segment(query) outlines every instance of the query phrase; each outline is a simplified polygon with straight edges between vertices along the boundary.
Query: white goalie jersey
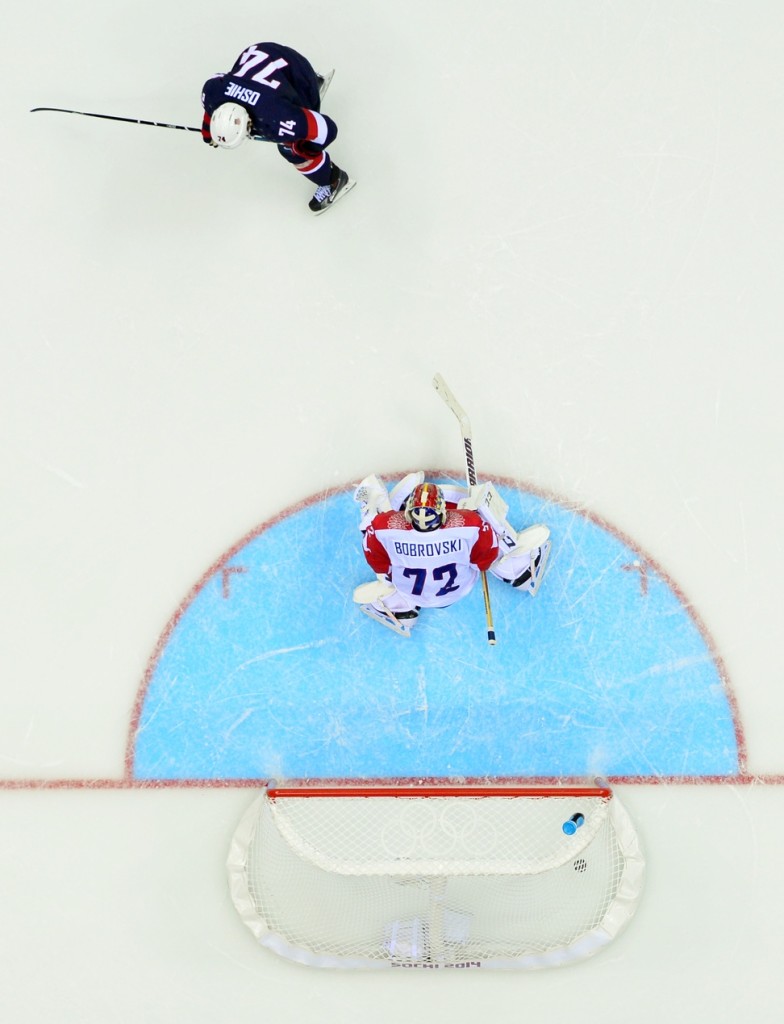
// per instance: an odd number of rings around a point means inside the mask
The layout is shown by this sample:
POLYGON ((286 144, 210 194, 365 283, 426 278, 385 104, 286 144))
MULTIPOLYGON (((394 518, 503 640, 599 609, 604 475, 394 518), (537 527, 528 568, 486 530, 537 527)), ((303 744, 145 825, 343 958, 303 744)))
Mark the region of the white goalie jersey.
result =
POLYGON ((498 557, 498 545, 493 529, 472 510, 448 509, 445 524, 431 534, 418 533, 401 511, 385 511, 374 517, 364 534, 363 548, 366 559, 375 573, 389 579, 399 594, 409 598, 411 607, 446 607, 469 593, 479 577, 480 572, 488 569, 498 557))
POLYGON ((506 520, 508 507, 490 482, 467 489, 458 485, 439 485, 446 508, 444 520, 437 530, 427 533, 417 532, 404 511, 410 496, 424 482, 424 472, 410 473, 389 491, 376 476, 369 476, 357 487, 354 497, 360 505, 360 528, 366 560, 382 582, 374 587, 372 594, 384 594, 378 601, 369 597, 368 585, 358 588, 355 600, 364 605, 369 600, 397 616, 424 607, 444 607, 469 594, 481 571, 487 571, 524 592, 534 594, 543 575, 550 549, 549 529, 542 525, 532 526, 519 533, 506 520))

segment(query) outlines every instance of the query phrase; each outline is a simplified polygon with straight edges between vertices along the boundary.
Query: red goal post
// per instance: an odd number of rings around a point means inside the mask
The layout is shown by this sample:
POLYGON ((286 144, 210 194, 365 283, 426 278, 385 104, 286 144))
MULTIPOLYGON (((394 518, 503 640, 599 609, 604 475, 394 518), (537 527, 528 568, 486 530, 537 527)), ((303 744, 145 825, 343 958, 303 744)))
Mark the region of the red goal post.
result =
POLYGON ((261 945, 285 957, 311 966, 381 968, 538 968, 568 963, 593 955, 620 933, 634 913, 643 885, 644 861, 634 826, 616 795, 602 782, 580 786, 474 785, 453 783, 387 784, 271 784, 248 808, 233 837, 227 864, 231 895, 236 908, 261 945))

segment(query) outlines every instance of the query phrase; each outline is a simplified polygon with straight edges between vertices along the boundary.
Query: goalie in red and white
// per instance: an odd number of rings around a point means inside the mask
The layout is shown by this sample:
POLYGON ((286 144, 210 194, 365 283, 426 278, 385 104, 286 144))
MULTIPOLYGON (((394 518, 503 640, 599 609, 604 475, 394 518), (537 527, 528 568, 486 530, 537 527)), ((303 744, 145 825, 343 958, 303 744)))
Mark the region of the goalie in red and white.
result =
POLYGON ((363 612, 402 635, 408 636, 421 608, 446 607, 467 596, 485 570, 519 590, 535 595, 543 576, 550 550, 549 529, 539 524, 517 533, 506 520, 508 507, 491 482, 468 488, 450 484, 426 482, 422 471, 408 475, 389 492, 376 476, 365 477, 353 494, 360 507, 364 554, 377 579, 356 588, 353 598, 363 612))

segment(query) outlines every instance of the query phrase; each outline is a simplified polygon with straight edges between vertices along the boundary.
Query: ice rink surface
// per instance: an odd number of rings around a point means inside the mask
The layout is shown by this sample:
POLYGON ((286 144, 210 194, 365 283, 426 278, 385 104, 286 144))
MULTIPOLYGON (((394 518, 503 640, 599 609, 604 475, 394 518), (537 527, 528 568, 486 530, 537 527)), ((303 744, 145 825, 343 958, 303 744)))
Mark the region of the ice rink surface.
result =
POLYGON ((780 663, 781 473, 782 74, 784 10, 772 0, 523 3, 267 4, 155 4, 42 3, 6 12, 0 50, 5 102, 2 153, 3 658, 0 727, 1 1018, 9 1023, 275 1021, 283 1024, 511 1021, 778 1023, 784 1015, 778 971, 784 946, 781 852, 784 839, 784 693, 780 663), (635 540, 674 581, 709 632, 726 671, 743 734, 743 774, 724 781, 639 781, 618 787, 646 846, 648 881, 635 921, 609 949, 582 965, 542 973, 374 974, 308 971, 259 951, 229 902, 224 867, 229 839, 254 791, 234 785, 129 786, 126 751, 136 702, 156 642, 208 566, 282 510, 349 486, 368 474, 460 465, 459 436, 429 383, 440 370, 470 410, 480 476, 522 480, 538 493, 556 493, 635 540), (48 105, 197 126, 201 84, 251 42, 276 38, 337 72, 324 107, 341 129, 331 153, 359 182, 347 200, 318 220, 307 212, 308 187, 268 148, 215 153, 184 132, 37 112, 48 105))

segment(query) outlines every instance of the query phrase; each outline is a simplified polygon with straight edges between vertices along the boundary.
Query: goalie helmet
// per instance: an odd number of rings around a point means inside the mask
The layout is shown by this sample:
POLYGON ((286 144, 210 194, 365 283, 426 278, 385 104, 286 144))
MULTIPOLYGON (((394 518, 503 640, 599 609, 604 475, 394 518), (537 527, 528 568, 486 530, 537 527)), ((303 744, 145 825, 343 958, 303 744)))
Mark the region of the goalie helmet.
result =
POLYGON ((249 137, 251 124, 249 114, 243 106, 235 103, 224 103, 216 108, 210 118, 210 132, 212 139, 219 147, 227 149, 236 149, 243 141, 249 137))
POLYGON ((424 482, 416 487, 406 502, 405 511, 405 518, 418 532, 429 532, 444 526, 447 514, 446 503, 440 487, 432 483, 424 482))

